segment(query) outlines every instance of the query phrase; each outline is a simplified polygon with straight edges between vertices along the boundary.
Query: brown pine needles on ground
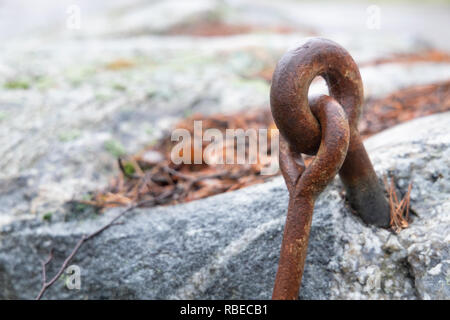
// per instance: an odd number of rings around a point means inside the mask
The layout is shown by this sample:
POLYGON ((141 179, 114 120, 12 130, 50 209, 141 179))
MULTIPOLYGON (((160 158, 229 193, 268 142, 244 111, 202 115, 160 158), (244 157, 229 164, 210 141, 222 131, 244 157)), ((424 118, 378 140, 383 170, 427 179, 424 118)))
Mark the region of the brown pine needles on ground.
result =
POLYGON ((435 83, 436 84, 420 85, 414 86, 402 89, 380 99, 372 100, 367 101, 363 113, 359 126, 361 137, 366 138, 374 134, 400 123, 408 121, 412 119, 450 110, 450 81, 435 83))
POLYGON ((395 54, 389 57, 382 58, 369 61, 358 65, 362 67, 377 65, 388 63, 409 63, 426 62, 430 62, 443 63, 450 62, 450 54, 445 52, 434 49, 429 49, 431 50, 426 50, 421 52, 404 54, 395 54))
MULTIPOLYGON (((213 20, 208 21, 196 21, 184 24, 176 25, 165 33, 169 35, 182 36, 186 35, 200 37, 216 37, 237 35, 251 33, 260 32, 283 34, 287 34, 295 32, 295 29, 286 26, 278 25, 280 26, 258 27, 253 25, 239 24, 232 24, 213 20)), ((305 29, 304 31, 313 34, 313 31, 305 29)))
MULTIPOLYGON (((235 138, 226 138, 226 129, 267 129, 267 141, 268 157, 257 156, 255 164, 238 164, 234 160, 232 164, 215 164, 213 159, 206 159, 204 152, 211 142, 204 142, 197 150, 190 145, 192 163, 195 157, 202 159, 202 164, 187 164, 176 165, 170 159, 170 154, 175 143, 170 140, 170 135, 159 141, 159 143, 137 154, 117 159, 120 171, 117 177, 113 178, 106 189, 96 192, 90 200, 77 202, 101 208, 129 205, 136 202, 144 203, 148 206, 186 202, 207 197, 216 194, 230 191, 254 184, 261 183, 274 176, 260 174, 262 169, 272 163, 271 144, 272 135, 276 137, 277 131, 271 132, 276 129, 269 111, 251 110, 239 114, 227 115, 220 114, 206 117, 199 115, 195 115, 178 123, 177 128, 188 130, 193 138, 194 134, 194 120, 202 120, 203 131, 209 128, 219 129, 225 138, 222 148, 225 161, 230 154, 236 159, 238 151, 235 138), (207 165, 205 160, 209 160, 207 165)), ((245 159, 249 159, 249 148, 250 140, 245 140, 245 159)))
POLYGON ((394 232, 399 233, 403 229, 407 228, 409 225, 410 198, 412 187, 412 181, 409 185, 406 193, 403 198, 399 202, 395 186, 394 179, 395 178, 391 177, 389 185, 385 176, 384 181, 386 189, 389 195, 390 215, 391 216, 390 225, 394 232))

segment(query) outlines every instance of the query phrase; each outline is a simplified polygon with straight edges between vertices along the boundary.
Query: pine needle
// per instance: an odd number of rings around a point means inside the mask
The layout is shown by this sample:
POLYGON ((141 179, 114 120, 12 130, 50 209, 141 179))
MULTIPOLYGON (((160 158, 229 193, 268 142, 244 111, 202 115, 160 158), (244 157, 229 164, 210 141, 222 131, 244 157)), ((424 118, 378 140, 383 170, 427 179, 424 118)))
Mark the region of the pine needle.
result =
POLYGON ((390 218, 390 226, 394 232, 399 233, 403 229, 408 228, 409 224, 410 196, 412 188, 412 182, 408 185, 408 190, 402 199, 399 202, 395 186, 394 180, 395 179, 391 178, 389 185, 385 176, 384 182, 389 194, 390 218))

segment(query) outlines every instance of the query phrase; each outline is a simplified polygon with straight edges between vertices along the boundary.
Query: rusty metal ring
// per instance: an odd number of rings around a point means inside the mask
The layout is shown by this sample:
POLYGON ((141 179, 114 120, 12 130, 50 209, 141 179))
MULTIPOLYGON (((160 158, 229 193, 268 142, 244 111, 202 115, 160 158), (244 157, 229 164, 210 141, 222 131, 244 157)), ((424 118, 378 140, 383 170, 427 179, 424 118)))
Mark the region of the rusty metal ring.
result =
POLYGON ((357 127, 363 100, 362 82, 358 68, 348 52, 337 44, 329 40, 317 38, 309 41, 302 46, 285 54, 278 64, 273 76, 271 91, 271 111, 276 124, 280 132, 280 167, 289 192, 289 203, 278 269, 273 294, 273 299, 297 299, 305 261, 315 199, 338 172, 344 184, 349 202, 356 212, 366 223, 384 227, 389 225, 389 206, 367 153, 361 140, 357 127), (322 96, 308 100, 309 85, 316 76, 321 76, 326 80, 331 96, 322 96), (317 155, 312 163, 306 169, 302 160, 302 153, 317 155))
POLYGON ((345 49, 336 43, 326 39, 316 38, 310 40, 300 47, 285 54, 278 63, 273 76, 271 91, 271 109, 274 120, 281 134, 285 138, 291 149, 298 153, 314 155, 319 147, 321 134, 319 123, 310 110, 308 99, 308 91, 312 80, 317 76, 322 76, 326 81, 331 95, 344 109, 348 118, 350 130, 350 142, 346 158, 339 173, 347 191, 346 195, 352 207, 366 223, 385 227, 389 226, 389 207, 372 165, 360 137, 357 126, 363 100, 363 89, 361 77, 356 63, 345 49))
POLYGON ((346 111, 351 131, 357 130, 357 123, 360 116, 363 99, 363 86, 358 67, 348 52, 342 47, 333 41, 321 38, 313 38, 300 47, 286 53, 278 63, 273 75, 270 97, 272 114, 275 122, 281 133, 291 146, 298 152, 312 155, 316 154, 320 143, 321 135, 319 123, 311 112, 308 101, 308 93, 311 82, 316 76, 322 76, 327 83, 331 96, 337 100, 346 111))

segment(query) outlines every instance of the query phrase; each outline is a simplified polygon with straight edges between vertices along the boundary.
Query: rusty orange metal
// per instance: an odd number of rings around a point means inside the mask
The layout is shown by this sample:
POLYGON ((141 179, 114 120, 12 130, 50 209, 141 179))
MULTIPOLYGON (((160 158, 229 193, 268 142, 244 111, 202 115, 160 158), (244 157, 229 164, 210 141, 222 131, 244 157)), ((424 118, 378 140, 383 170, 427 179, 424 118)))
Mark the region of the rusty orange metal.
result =
POLYGON ((363 101, 363 87, 358 67, 348 52, 335 42, 320 38, 314 38, 295 50, 287 52, 280 60, 273 75, 270 98, 272 115, 280 133, 280 167, 288 189, 290 198, 279 263, 273 294, 273 299, 297 299, 306 256, 314 203, 317 197, 334 178, 338 172, 345 186, 347 199, 352 207, 365 223, 383 227, 389 226, 389 206, 367 153, 362 143, 357 127, 363 101), (308 92, 311 83, 316 76, 322 76, 328 85, 330 96, 324 95, 308 99, 308 92), (315 155, 313 162, 306 168, 303 163, 302 154, 315 155))

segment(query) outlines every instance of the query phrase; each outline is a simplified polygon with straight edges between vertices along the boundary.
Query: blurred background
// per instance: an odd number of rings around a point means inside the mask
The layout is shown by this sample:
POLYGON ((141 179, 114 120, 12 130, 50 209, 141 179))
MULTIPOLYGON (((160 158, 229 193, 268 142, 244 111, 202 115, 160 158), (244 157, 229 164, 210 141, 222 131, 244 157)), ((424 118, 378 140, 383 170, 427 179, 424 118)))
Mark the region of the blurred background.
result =
MULTIPOLYGON (((332 39, 345 47, 359 64, 365 88, 366 109, 380 110, 362 120, 361 129, 369 135, 396 123, 426 114, 449 110, 450 50, 450 1, 345 1, 241 0, 98 1, 4 0, 0 3, 0 192, 0 226, 18 217, 58 215, 66 201, 82 197, 87 191, 102 188, 117 171, 117 156, 133 154, 157 141, 180 120, 198 113, 205 115, 226 114, 257 108, 268 111, 271 74, 278 60, 285 51, 302 43, 308 37, 320 36, 332 39), (406 101, 395 108, 381 109, 400 91, 399 101, 406 101)), ((327 92, 322 82, 316 81, 310 89, 314 92, 327 92)))

